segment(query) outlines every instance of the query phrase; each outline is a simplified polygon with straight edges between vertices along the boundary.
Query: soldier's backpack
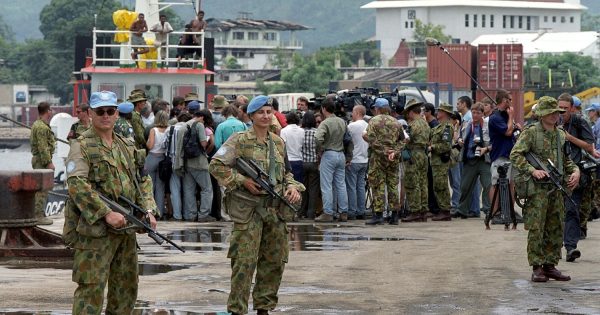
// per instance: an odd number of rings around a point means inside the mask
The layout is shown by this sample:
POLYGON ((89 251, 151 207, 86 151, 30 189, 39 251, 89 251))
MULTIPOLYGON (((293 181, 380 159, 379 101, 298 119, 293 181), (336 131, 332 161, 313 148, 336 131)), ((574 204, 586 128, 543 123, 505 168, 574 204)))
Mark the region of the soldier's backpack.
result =
POLYGON ((183 137, 183 155, 184 159, 189 159, 198 157, 203 154, 204 154, 204 150, 200 143, 197 127, 198 122, 194 122, 191 126, 187 124, 187 129, 183 137))

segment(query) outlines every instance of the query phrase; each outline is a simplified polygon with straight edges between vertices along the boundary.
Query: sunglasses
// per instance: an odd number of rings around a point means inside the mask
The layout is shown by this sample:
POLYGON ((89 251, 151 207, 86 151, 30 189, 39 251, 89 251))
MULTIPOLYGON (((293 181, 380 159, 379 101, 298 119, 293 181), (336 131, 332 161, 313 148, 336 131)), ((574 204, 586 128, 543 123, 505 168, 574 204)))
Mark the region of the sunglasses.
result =
POLYGON ((117 109, 113 108, 107 109, 107 110, 100 108, 96 109, 94 109, 94 113, 95 112, 97 116, 104 116, 105 112, 106 113, 110 116, 114 115, 116 113, 117 109))

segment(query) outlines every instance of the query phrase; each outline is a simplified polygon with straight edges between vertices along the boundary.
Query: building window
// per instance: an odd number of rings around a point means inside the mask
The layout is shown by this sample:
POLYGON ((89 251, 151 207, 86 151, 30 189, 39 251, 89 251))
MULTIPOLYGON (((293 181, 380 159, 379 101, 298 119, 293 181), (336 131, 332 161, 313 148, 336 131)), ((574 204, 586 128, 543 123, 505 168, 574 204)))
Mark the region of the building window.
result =
POLYGON ((123 83, 100 83, 98 86, 98 91, 110 91, 116 94, 117 98, 123 99, 125 94, 125 84, 123 83))
POLYGON ((231 52, 231 55, 234 57, 239 59, 240 58, 245 58, 246 56, 246 55, 245 51, 237 51, 235 50, 231 52))
POLYGON ((574 23, 574 18, 572 15, 570 18, 570 23, 574 23))
POLYGON ((276 33, 274 32, 265 32, 263 38, 265 39, 263 40, 275 41, 276 39, 276 33))
POLYGON ((485 28, 486 26, 486 15, 484 14, 482 14, 482 28, 485 28))
POLYGON ((490 15, 490 28, 494 28, 494 15, 490 15))
POLYGON ((552 22, 555 23, 556 23, 557 19, 556 20, 556 16, 553 16, 552 18, 552 22))
POLYGON ((527 30, 531 30, 531 16, 527 16, 526 19, 526 28, 527 30))
POLYGON ((410 28, 414 28, 414 23, 412 20, 410 23, 410 28))
POLYGON ((510 28, 513 29, 515 25, 515 18, 514 20, 515 16, 510 16, 510 28))
POLYGON ((465 14, 465 27, 469 27, 469 14, 465 14))
POLYGON ((150 102, 156 99, 163 99, 163 86, 158 84, 137 84, 139 85, 134 85, 134 89, 139 89, 143 91, 148 99, 149 103, 150 102))
POLYGON ((233 35, 233 40, 244 40, 244 32, 233 32, 232 37, 233 35))
POLYGON ((548 16, 544 16, 544 22, 547 23, 548 21, 548 16))
POLYGON ((507 28, 507 16, 505 15, 503 15, 503 28, 507 28))
POLYGON ((405 21, 405 28, 409 28, 409 24, 408 21, 405 21))
POLYGON ((566 21, 566 17, 565 16, 561 16, 561 23, 565 23, 566 21))
POLYGON ((477 27, 478 25, 478 16, 479 15, 475 14, 473 16, 473 27, 477 27))
POLYGON ((518 28, 521 29, 523 28, 523 18, 522 16, 518 16, 518 28))
POLYGON ((257 32, 248 32, 248 39, 251 40, 258 40, 259 38, 259 33, 257 32))
POLYGON ((409 20, 413 20, 416 19, 416 11, 414 10, 408 10, 408 18, 409 20))

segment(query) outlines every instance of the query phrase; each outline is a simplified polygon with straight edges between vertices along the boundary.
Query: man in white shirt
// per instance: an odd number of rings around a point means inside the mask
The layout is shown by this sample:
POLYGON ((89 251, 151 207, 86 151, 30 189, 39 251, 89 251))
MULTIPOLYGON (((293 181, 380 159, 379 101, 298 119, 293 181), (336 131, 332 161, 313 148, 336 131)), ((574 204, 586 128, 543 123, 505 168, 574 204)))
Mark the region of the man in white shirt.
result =
POLYGON ((368 124, 364 119, 366 112, 366 108, 360 104, 353 107, 352 116, 352 121, 348 126, 348 131, 352 138, 353 143, 352 160, 346 167, 346 186, 348 198, 348 219, 364 219, 366 208, 366 200, 365 183, 368 161, 368 143, 363 139, 363 135, 367 128, 368 124))
POLYGON ((166 56, 166 48, 167 38, 169 33, 173 32, 173 29, 167 19, 166 15, 161 14, 159 18, 159 23, 152 26, 150 30, 155 33, 155 47, 161 46, 160 53, 160 57, 163 62, 166 56))
POLYGON ((291 166, 294 179, 299 182, 303 182, 303 159, 301 150, 303 145, 305 132, 299 125, 299 118, 295 112, 291 112, 286 115, 287 126, 281 129, 280 136, 285 142, 286 146, 287 156, 291 166))

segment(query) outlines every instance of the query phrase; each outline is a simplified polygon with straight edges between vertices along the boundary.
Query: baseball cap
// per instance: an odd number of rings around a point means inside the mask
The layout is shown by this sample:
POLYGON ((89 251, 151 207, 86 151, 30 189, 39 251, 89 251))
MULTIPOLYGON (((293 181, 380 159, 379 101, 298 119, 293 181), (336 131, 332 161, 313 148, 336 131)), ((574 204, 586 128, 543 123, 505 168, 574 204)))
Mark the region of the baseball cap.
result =
POLYGON ((586 111, 600 111, 600 104, 598 103, 593 103, 584 110, 586 111))
POLYGON ((199 102, 195 100, 188 103, 188 110, 191 111, 196 111, 200 109, 200 106, 199 102))
POLYGON ((389 101, 387 99, 383 98, 377 98, 373 106, 374 107, 376 108, 389 107, 389 101))
POLYGON ((573 101, 573 105, 576 107, 581 107, 582 103, 580 99, 578 97, 574 96, 572 96, 573 101))
POLYGON ((99 92, 93 92, 90 98, 90 108, 94 109, 97 108, 105 106, 110 106, 117 107, 117 97, 115 93, 110 91, 103 91, 99 92))

